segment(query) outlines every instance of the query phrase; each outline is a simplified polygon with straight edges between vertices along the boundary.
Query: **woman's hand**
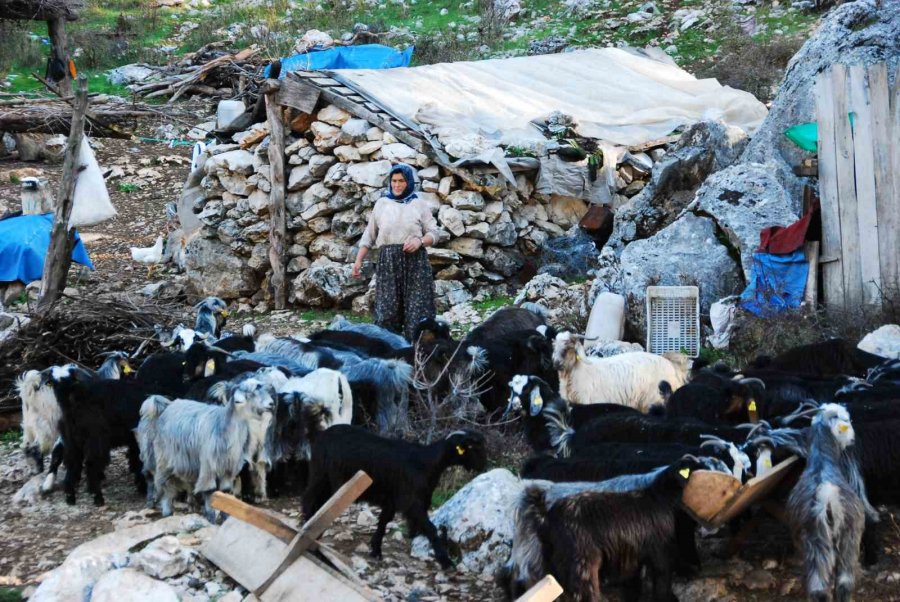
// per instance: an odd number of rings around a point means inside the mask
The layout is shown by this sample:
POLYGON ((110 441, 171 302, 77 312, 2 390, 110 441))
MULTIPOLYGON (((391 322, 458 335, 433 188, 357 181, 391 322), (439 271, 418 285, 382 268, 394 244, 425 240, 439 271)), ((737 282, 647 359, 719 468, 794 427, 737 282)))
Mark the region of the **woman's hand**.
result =
POLYGON ((416 251, 424 245, 421 238, 416 237, 412 237, 406 241, 403 246, 403 251, 407 253, 412 253, 416 251))
POLYGON ((351 275, 354 278, 361 278, 361 260, 358 259, 353 265, 351 275))

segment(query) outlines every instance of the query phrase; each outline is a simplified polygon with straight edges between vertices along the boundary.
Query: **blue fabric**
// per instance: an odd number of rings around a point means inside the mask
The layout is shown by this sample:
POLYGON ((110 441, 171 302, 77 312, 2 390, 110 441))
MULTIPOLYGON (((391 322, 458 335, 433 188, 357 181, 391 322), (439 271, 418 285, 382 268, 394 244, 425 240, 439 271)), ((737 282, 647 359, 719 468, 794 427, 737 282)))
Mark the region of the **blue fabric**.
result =
POLYGON ((418 197, 415 191, 415 178, 413 170, 409 165, 401 163, 393 166, 388 177, 388 185, 387 198, 403 203, 407 203, 418 197), (405 179, 407 186, 402 195, 395 196, 390 185, 390 179, 395 173, 400 173, 405 179))
MULTIPOLYGON (((42 277, 45 259, 50 243, 53 215, 48 213, 43 215, 24 215, 0 221, 0 282, 20 281, 26 284, 42 277)), ((76 240, 72 255, 73 261, 95 269, 79 236, 76 231, 76 240)))
POLYGON ((750 282, 741 296, 740 305, 745 309, 761 317, 771 316, 782 312, 787 309, 799 307, 803 299, 809 266, 801 249, 790 254, 778 255, 763 253, 754 253, 751 269, 750 282))
MULTIPOLYGON (((414 50, 413 45, 402 51, 378 44, 343 46, 317 50, 316 46, 308 52, 295 55, 281 59, 282 68, 279 77, 282 80, 287 72, 302 70, 363 69, 385 69, 409 66, 414 50)), ((269 64, 264 71, 264 76, 268 78, 271 67, 269 64)))

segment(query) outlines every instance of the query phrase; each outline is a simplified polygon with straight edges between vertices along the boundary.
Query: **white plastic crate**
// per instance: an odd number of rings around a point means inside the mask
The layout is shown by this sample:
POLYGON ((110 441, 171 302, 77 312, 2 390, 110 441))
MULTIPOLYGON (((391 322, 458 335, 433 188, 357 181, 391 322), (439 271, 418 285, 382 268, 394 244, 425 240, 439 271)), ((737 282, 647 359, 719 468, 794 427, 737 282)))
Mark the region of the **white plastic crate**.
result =
POLYGON ((656 354, 668 352, 684 352, 691 357, 698 357, 700 344, 699 303, 699 289, 695 286, 649 286, 646 293, 647 337, 647 351, 656 354))

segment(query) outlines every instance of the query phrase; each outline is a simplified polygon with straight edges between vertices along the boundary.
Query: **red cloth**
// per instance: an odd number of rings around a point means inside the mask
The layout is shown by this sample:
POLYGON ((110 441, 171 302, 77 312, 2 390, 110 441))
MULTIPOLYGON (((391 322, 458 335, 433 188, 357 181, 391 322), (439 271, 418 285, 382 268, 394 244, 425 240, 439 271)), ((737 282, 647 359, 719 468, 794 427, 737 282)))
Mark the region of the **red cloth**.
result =
POLYGON ((773 254, 789 254, 799 249, 804 245, 806 234, 813 216, 819 208, 819 202, 815 200, 808 212, 797 221, 787 227, 779 226, 771 226, 760 231, 760 245, 757 251, 773 254))

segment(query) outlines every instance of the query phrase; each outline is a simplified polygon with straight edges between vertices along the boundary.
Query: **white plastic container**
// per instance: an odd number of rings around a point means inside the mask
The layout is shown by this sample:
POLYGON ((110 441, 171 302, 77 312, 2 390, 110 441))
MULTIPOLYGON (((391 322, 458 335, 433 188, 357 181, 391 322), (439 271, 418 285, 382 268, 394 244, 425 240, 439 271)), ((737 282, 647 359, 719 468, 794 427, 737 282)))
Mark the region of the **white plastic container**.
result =
POLYGON ((219 102, 217 109, 217 128, 221 130, 228 127, 234 120, 245 112, 246 108, 242 101, 228 100, 223 100, 219 102))
POLYGON ((598 295, 593 305, 586 329, 586 346, 591 347, 598 341, 621 340, 624 334, 625 314, 625 298, 621 295, 608 292, 603 292, 598 295))

